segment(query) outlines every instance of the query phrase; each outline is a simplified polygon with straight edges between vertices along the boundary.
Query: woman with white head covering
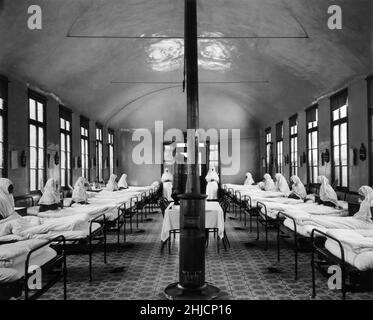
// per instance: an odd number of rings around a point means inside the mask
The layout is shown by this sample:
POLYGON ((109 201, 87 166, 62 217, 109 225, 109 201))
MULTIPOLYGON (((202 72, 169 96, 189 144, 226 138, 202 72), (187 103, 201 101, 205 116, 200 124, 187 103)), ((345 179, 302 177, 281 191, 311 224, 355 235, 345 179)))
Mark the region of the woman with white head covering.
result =
POLYGON ((57 189, 57 185, 55 180, 53 178, 49 178, 44 187, 44 190, 42 196, 39 201, 39 212, 41 212, 49 210, 57 210, 59 206, 61 203, 60 195, 57 189))
POLYGON ((321 184, 320 187, 319 196, 322 204, 333 207, 338 206, 338 198, 336 193, 332 187, 329 183, 329 180, 324 176, 319 176, 317 181, 321 184))
POLYGON ((86 204, 88 199, 88 196, 84 186, 85 182, 85 180, 83 177, 79 177, 75 184, 72 195, 72 201, 76 202, 74 203, 86 204))
POLYGON ((252 174, 249 172, 246 173, 246 178, 244 182, 244 185, 251 185, 255 184, 255 182, 253 178, 252 179, 252 174))
POLYGON ((122 174, 122 175, 119 181, 118 182, 118 186, 119 190, 126 189, 128 188, 128 185, 126 180, 127 176, 126 174, 122 174))
POLYGON ((264 176, 264 183, 263 190, 266 191, 276 191, 276 187, 274 182, 272 178, 269 174, 266 173, 264 176))
POLYGON ((369 222, 373 222, 372 215, 372 209, 371 209, 373 205, 372 201, 373 199, 373 190, 371 187, 367 186, 361 186, 359 190, 359 195, 365 198, 364 199, 361 203, 359 211, 353 216, 354 218, 369 222))
POLYGON ((0 178, 0 220, 5 219, 9 217, 15 213, 14 208, 13 188, 14 189, 12 182, 8 179, 4 178, 0 178))
POLYGON ((205 178, 207 182, 206 193, 208 197, 206 198, 209 200, 214 200, 218 198, 218 187, 219 177, 213 166, 209 171, 205 178))
POLYGON ((172 201, 173 201, 172 196, 171 198, 172 193, 172 189, 173 175, 168 171, 170 170, 166 168, 163 174, 162 175, 161 179, 163 186, 163 197, 167 198, 167 200, 172 201))
POLYGON ((277 191, 282 192, 285 196, 289 196, 291 192, 288 184, 285 178, 281 173, 277 173, 275 176, 276 180, 276 187, 277 191))
POLYGON ((305 188, 298 176, 294 175, 289 179, 293 182, 292 189, 292 191, 290 195, 289 194, 289 198, 299 199, 303 200, 307 197, 307 193, 305 188))
POLYGON ((116 182, 117 175, 113 174, 111 174, 109 180, 107 184, 107 190, 110 191, 117 191, 118 189, 118 184, 116 182))

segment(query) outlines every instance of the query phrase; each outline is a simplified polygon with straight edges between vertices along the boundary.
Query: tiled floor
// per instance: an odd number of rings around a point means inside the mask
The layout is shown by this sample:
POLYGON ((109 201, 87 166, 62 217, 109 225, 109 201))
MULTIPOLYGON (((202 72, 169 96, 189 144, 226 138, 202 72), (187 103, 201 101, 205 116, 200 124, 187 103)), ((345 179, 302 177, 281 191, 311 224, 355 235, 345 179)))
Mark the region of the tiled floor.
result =
MULTIPOLYGON (((94 280, 90 283, 88 279, 88 256, 68 256, 68 299, 165 299, 163 291, 167 285, 178 280, 178 236, 172 246, 172 255, 168 254, 167 249, 161 254, 160 249, 161 245, 160 238, 162 215, 158 213, 152 215, 152 221, 142 223, 141 228, 147 232, 129 235, 127 240, 134 244, 133 248, 125 249, 118 253, 114 247, 109 251, 107 265, 103 264, 102 254, 97 252, 94 256, 94 280)), ((226 228, 231 245, 228 251, 221 250, 219 255, 216 251, 215 241, 211 238, 206 254, 206 280, 222 289, 219 299, 266 299, 283 299, 287 300, 310 299, 311 291, 310 253, 300 253, 299 260, 299 280, 295 282, 293 271, 293 252, 285 247, 282 251, 282 262, 278 265, 276 261, 275 234, 270 235, 270 245, 268 251, 263 251, 264 245, 262 241, 255 241, 255 234, 247 231, 232 229, 236 226, 242 226, 242 223, 236 220, 227 219, 226 228), (282 273, 270 273, 268 269, 271 265, 281 269, 282 273), (255 243, 254 247, 248 248, 243 244, 247 242, 255 243)), ((341 294, 328 289, 326 279, 317 273, 317 299, 340 299, 341 294)), ((57 284, 44 295, 42 299, 62 299, 62 284, 57 284)), ((347 299, 373 299, 373 293, 347 293, 347 299)), ((115 243, 115 236, 109 236, 108 243, 115 243)))

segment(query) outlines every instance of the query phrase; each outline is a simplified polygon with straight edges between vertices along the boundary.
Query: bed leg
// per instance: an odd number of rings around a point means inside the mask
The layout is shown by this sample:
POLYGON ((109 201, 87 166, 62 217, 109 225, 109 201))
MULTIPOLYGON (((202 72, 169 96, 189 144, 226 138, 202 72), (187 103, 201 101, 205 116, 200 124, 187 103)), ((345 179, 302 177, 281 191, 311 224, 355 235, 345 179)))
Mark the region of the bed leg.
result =
POLYGON ((346 298, 346 276, 344 263, 342 264, 341 273, 342 273, 341 275, 342 285, 341 283, 342 287, 342 299, 345 300, 346 298))
POLYGON ((265 221, 265 250, 268 250, 268 223, 266 218, 265 221))
POLYGON ((294 233, 294 251, 295 267, 295 271, 294 269, 295 275, 295 281, 297 281, 298 277, 298 246, 297 235, 295 231, 294 233))
POLYGON ((259 215, 257 215, 256 227, 257 231, 257 236, 256 240, 259 240, 259 215))
MULTIPOLYGON (((315 257, 314 247, 312 247, 311 262, 312 280, 312 294, 311 298, 314 299, 315 299, 316 295, 316 291, 315 276, 315 266, 314 255, 315 257)), ((312 241, 313 242, 313 238, 312 241)), ((313 245, 315 244, 311 244, 313 245)))
POLYGON ((117 226, 117 251, 120 252, 120 217, 118 217, 117 226))
POLYGON ((63 263, 63 299, 66 300, 67 300, 67 271, 66 260, 66 256, 64 256, 63 263))
POLYGON ((91 283, 93 279, 92 276, 92 249, 90 245, 89 254, 89 280, 91 283))
POLYGON ((219 237, 217 237, 217 252, 219 255, 220 251, 220 246, 219 237))
POLYGON ((277 221, 277 261, 280 262, 280 223, 281 222, 277 221))
POLYGON ((107 241, 106 233, 106 229, 105 227, 103 231, 104 235, 103 233, 104 241, 104 263, 107 264, 107 243, 106 239, 107 241))
POLYGON ((249 213, 250 217, 250 232, 252 232, 252 213, 251 212, 249 213))
POLYGON ((123 231, 124 243, 126 243, 126 221, 124 216, 122 217, 124 218, 123 221, 124 219, 123 224, 123 231))
POLYGON ((171 253, 171 235, 170 233, 168 240, 167 239, 168 243, 168 249, 170 255, 171 253))

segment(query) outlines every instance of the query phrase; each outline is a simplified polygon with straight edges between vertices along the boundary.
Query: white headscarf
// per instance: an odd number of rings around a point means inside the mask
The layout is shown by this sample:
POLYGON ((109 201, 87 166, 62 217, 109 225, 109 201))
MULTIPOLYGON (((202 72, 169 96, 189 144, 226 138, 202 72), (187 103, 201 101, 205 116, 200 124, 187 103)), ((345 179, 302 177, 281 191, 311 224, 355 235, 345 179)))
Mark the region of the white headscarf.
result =
POLYGON ((359 194, 363 195, 364 199, 360 205, 360 209, 359 210, 353 217, 364 221, 371 222, 372 222, 372 216, 370 208, 372 207, 373 194, 373 190, 371 187, 367 186, 361 186, 359 190, 359 194))
POLYGON ((205 178, 207 182, 210 182, 211 180, 215 180, 215 182, 219 182, 219 177, 213 166, 209 171, 205 178))
POLYGON ((276 180, 276 186, 277 190, 283 193, 287 196, 289 196, 291 192, 288 184, 285 178, 281 173, 277 173, 275 176, 276 180))
POLYGON ((246 173, 246 178, 244 182, 244 185, 251 185, 255 184, 255 182, 253 178, 252 179, 252 174, 249 172, 246 173))
POLYGON ((173 181, 173 175, 170 173, 168 168, 167 167, 162 175, 161 180, 162 182, 166 182, 167 180, 172 181, 173 181))
POLYGON ((85 182, 85 180, 83 177, 79 177, 74 186, 74 189, 72 195, 72 200, 77 203, 82 202, 87 202, 88 197, 84 186, 85 182))
POLYGON ((43 194, 39 201, 39 206, 40 204, 45 205, 49 205, 56 204, 60 203, 60 195, 56 187, 56 181, 52 178, 51 178, 45 183, 43 194))
POLYGON ((127 176, 126 174, 122 174, 122 175, 119 181, 118 182, 118 188, 128 188, 128 185, 126 180, 127 176))
POLYGON ((318 182, 321 184, 320 189, 319 195, 321 200, 325 202, 326 201, 328 201, 336 205, 337 207, 338 203, 338 198, 336 193, 332 187, 329 183, 329 180, 324 176, 319 176, 318 178, 318 182))
POLYGON ((112 174, 111 175, 107 184, 107 190, 111 191, 115 191, 118 190, 118 186, 115 180, 116 180, 117 176, 118 175, 112 174))
POLYGON ((8 179, 4 178, 0 178, 0 216, 5 219, 6 218, 10 216, 15 212, 14 209, 14 200, 13 195, 9 193, 8 189, 11 184, 12 186, 12 182, 8 179))
POLYGON ((276 191, 276 187, 274 182, 270 175, 266 173, 265 175, 264 173, 264 190, 267 191, 276 191))
POLYGON ((307 195, 306 189, 301 181, 298 176, 294 175, 290 178, 293 183, 292 188, 292 192, 301 199, 305 199, 307 195))

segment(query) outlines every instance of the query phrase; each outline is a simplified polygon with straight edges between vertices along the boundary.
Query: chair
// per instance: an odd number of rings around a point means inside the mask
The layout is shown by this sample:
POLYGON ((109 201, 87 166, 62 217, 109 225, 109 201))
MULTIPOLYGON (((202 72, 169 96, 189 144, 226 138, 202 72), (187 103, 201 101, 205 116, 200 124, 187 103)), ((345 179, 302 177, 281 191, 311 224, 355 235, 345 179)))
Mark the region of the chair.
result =
POLYGON ((169 201, 164 197, 160 197, 158 200, 158 206, 160 207, 162 214, 163 218, 164 217, 165 211, 167 208, 169 204, 169 201))

